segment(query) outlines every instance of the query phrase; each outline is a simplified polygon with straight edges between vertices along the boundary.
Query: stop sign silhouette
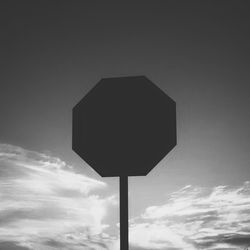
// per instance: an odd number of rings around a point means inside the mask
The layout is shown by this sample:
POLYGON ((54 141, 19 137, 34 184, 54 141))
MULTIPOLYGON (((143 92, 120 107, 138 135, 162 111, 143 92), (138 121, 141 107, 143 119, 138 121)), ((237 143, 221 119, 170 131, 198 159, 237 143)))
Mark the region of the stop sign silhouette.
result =
POLYGON ((146 175, 173 149, 176 144, 176 103, 159 88, 144 76, 136 76, 134 77, 104 78, 99 81, 83 98, 73 109, 73 126, 72 147, 75 152, 98 173, 103 177, 120 177, 120 222, 121 250, 128 250, 128 176, 139 176, 146 175))

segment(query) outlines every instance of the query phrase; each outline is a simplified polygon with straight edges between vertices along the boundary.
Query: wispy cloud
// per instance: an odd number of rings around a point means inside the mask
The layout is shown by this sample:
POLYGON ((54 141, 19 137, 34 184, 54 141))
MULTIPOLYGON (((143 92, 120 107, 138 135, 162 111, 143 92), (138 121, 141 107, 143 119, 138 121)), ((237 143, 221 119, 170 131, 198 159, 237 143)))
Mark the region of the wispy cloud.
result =
POLYGON ((73 168, 58 158, 10 145, 0 144, 0 244, 9 244, 16 245, 30 249, 83 249, 83 247, 90 249, 112 249, 115 240, 105 233, 105 229, 108 225, 103 224, 103 220, 107 213, 108 207, 117 203, 115 196, 104 197, 100 197, 92 193, 93 190, 105 188, 106 184, 78 173, 74 172, 73 168))
MULTIPOLYGON (((56 250, 100 249, 119 250, 119 238, 108 235, 106 229, 109 225, 103 223, 104 219, 108 212, 110 206, 117 205, 116 196, 101 197, 95 194, 95 190, 105 188, 107 184, 75 172, 74 168, 58 158, 10 145, 0 144, 0 249, 10 249, 25 250, 29 249, 44 250, 56 250)), ((245 182, 242 186, 236 187, 219 186, 214 188, 207 188, 187 186, 171 194, 163 204, 147 207, 139 217, 130 220, 130 250, 154 249, 175 250, 215 250, 224 249, 238 250, 250 245, 250 182, 245 182)))
POLYGON ((185 249, 189 250, 208 249, 212 250, 225 249, 243 249, 250 244, 250 182, 245 182, 242 186, 234 188, 230 188, 226 186, 220 186, 210 189, 187 186, 172 194, 164 205, 148 207, 140 217, 131 220, 130 231, 130 242, 133 247, 137 247, 145 249, 185 249))

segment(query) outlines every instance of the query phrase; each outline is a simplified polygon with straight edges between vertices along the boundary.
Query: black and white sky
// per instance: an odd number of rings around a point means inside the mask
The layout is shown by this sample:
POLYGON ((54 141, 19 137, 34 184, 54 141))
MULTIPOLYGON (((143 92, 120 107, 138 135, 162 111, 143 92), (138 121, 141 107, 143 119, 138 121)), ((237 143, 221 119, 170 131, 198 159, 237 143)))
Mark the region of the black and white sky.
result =
POLYGON ((133 177, 129 178, 130 250, 154 250, 243 249, 250 246, 250 90, 250 76, 249 72, 250 58, 250 5, 248 1, 133 1, 127 2, 106 1, 0 1, 0 54, 1 58, 0 91, 0 250, 100 249, 119 250, 119 194, 117 178, 102 178, 71 150, 71 109, 101 78, 140 75, 145 75, 177 102, 178 145, 145 177, 133 177))

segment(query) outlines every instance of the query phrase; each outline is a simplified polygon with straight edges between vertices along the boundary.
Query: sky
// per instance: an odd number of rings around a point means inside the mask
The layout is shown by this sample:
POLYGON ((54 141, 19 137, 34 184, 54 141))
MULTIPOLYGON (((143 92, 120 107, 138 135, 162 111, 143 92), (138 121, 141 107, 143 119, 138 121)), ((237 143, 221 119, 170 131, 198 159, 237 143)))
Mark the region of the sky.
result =
POLYGON ((0 248, 4 250, 51 249, 119 249, 119 178, 102 178, 71 149, 72 107, 102 78, 141 75, 146 76, 177 102, 177 146, 146 176, 129 178, 130 249, 134 250, 221 249, 243 249, 250 246, 250 220, 249 216, 250 202, 250 153, 250 100, 249 96, 250 34, 249 2, 244 1, 135 1, 131 2, 65 1, 0 1, 0 54, 1 58, 0 95, 0 248))

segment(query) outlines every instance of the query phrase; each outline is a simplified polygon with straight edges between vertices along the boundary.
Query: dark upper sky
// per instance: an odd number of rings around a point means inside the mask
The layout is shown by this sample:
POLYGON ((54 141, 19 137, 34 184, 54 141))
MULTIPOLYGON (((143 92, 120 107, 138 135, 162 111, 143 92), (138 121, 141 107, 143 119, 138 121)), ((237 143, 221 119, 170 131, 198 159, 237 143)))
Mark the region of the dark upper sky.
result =
MULTIPOLYGON (((71 151, 71 109, 101 78, 114 76, 145 75, 172 97, 177 102, 178 130, 178 146, 147 178, 131 179, 131 187, 138 196, 142 190, 148 192, 148 199, 159 200, 150 185, 171 191, 178 186, 189 184, 209 185, 228 184, 235 184, 249 179, 250 173, 249 163, 250 133, 249 67, 250 63, 250 26, 249 3, 244 1, 134 1, 129 3, 113 1, 1 1, 0 6, 1 43, 0 106, 1 121, 0 126, 0 141, 39 151, 48 151, 77 166, 82 166, 82 161, 71 151), (168 167, 162 167, 167 162, 168 167)), ((95 175, 86 165, 84 171, 90 175, 95 175)), ((148 200, 144 197, 143 203, 148 200)))

